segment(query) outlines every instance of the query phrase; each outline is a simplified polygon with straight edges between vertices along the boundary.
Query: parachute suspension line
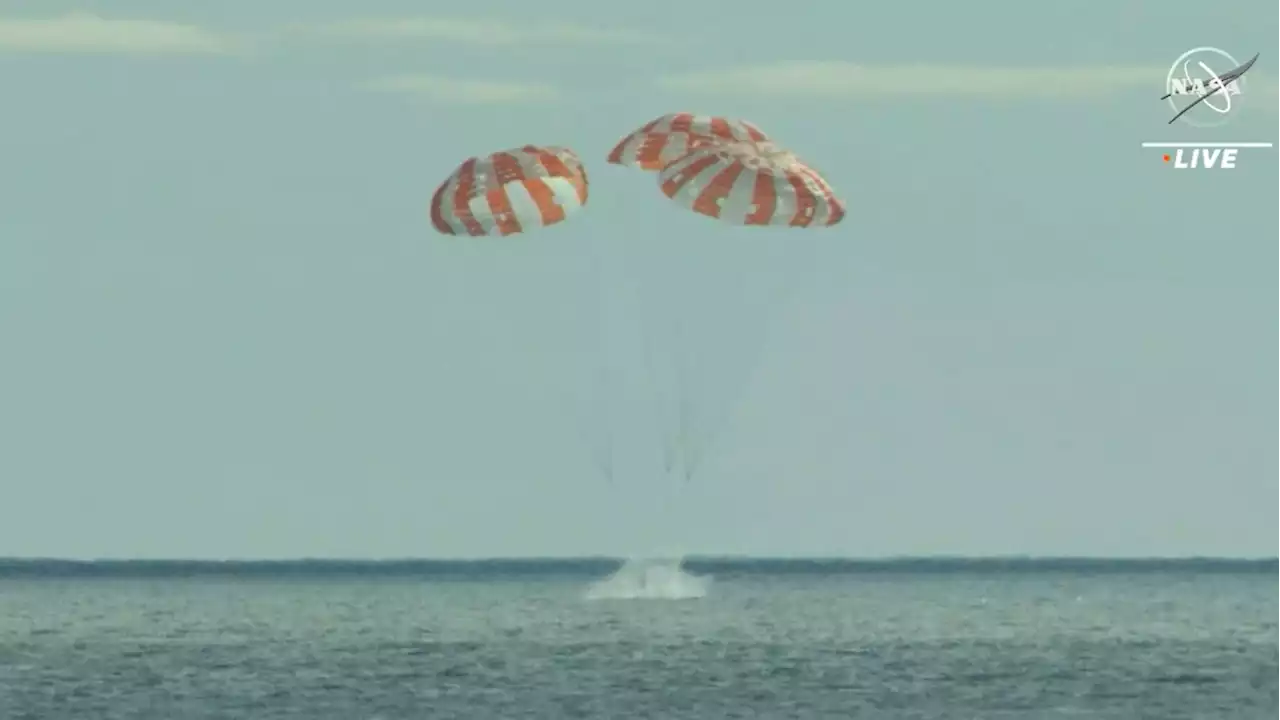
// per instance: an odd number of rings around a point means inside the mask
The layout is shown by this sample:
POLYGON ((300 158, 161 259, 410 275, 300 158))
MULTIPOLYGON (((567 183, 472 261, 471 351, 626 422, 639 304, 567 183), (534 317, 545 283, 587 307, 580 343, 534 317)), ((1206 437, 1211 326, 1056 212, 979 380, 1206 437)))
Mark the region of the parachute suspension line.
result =
MULTIPOLYGON (((568 388, 562 388, 560 392, 564 401, 562 405, 573 415, 573 423, 581 442, 586 445, 597 471, 612 485, 613 479, 611 421, 606 417, 603 422, 589 423, 587 416, 593 403, 578 403, 568 388), (606 449, 602 450, 598 433, 598 431, 603 430, 606 449)), ((596 412, 591 414, 600 414, 599 407, 595 407, 596 412)), ((587 387, 589 394, 594 395, 590 387, 587 387)))
POLYGON ((686 327, 682 316, 676 320, 676 389, 678 405, 678 419, 677 428, 680 458, 679 467, 684 477, 686 485, 692 481, 693 467, 691 460, 694 454, 691 435, 694 431, 693 422, 694 409, 689 389, 689 357, 688 346, 685 340, 686 327))
POLYGON ((597 336, 595 386, 591 394, 595 399, 593 404, 603 417, 597 425, 604 435, 604 449, 592 444, 598 465, 608 484, 612 485, 614 481, 614 465, 615 443, 612 406, 607 396, 609 385, 607 342, 608 319, 604 299, 604 289, 609 286, 604 277, 606 266, 603 256, 604 250, 602 242, 592 255, 593 273, 596 280, 595 327, 597 336))
POLYGON ((600 353, 597 357, 597 364, 596 383, 594 395, 598 398, 595 404, 603 418, 599 425, 604 436, 603 448, 594 448, 598 465, 608 484, 614 484, 614 468, 613 464, 614 452, 613 414, 607 400, 602 398, 608 386, 606 366, 600 353))
POLYGON ((747 366, 742 376, 731 381, 740 385, 738 391, 721 389, 720 393, 712 393, 705 399, 702 409, 702 425, 699 432, 699 442, 688 449, 686 459, 686 478, 690 478, 699 471, 703 463, 711 453, 711 449, 729 424, 734 414, 739 393, 744 392, 752 373, 750 365, 756 349, 749 346, 739 353, 747 359, 747 366))
MULTIPOLYGON (((566 383, 556 383, 561 401, 559 405, 563 412, 570 415, 579 440, 588 450, 593 467, 611 484, 613 479, 612 456, 612 439, 610 418, 604 418, 603 422, 589 422, 590 416, 601 414, 596 389, 591 387, 591 383, 583 381, 584 377, 590 377, 590 373, 584 373, 582 377, 576 375, 566 383), (609 443, 607 451, 602 450, 600 434, 603 429, 605 441, 609 443), (584 402, 580 396, 584 390, 588 399, 584 402)), ((597 385, 603 374, 603 364, 598 353, 596 359, 597 371, 596 375, 597 385)))
POLYGON ((681 437, 677 421, 679 410, 680 395, 677 388, 671 386, 671 371, 675 370, 670 353, 671 335, 666 303, 671 300, 669 293, 664 293, 663 276, 654 265, 663 265, 653 257, 648 255, 633 260, 628 266, 640 269, 633 275, 631 285, 641 336, 649 384, 654 393, 653 404, 657 425, 655 431, 661 452, 664 477, 673 479, 681 466, 679 455, 681 437), (660 330, 665 328, 668 332, 664 343, 660 330))
MULTIPOLYGON (((742 308, 753 316, 759 313, 758 321, 744 329, 746 346, 739 353, 745 360, 741 376, 732 380, 738 389, 709 394, 697 408, 693 407, 693 398, 687 387, 688 379, 691 373, 690 362, 697 366, 700 358, 694 352, 691 359, 688 345, 681 336, 678 348, 680 363, 678 380, 681 403, 682 470, 687 484, 697 474, 709 456, 714 445, 727 429, 743 394, 758 370, 760 357, 772 334, 774 322, 794 292, 794 279, 790 282, 784 280, 779 289, 763 285, 764 299, 752 298, 746 303, 763 302, 764 308, 760 311, 753 307, 742 308), (700 422, 695 431, 693 419, 695 409, 700 411, 700 422)), ((781 267, 776 260, 770 260, 773 267, 781 267)), ((790 274, 783 270, 783 278, 791 278, 790 274)), ((694 367, 694 372, 706 369, 694 367)))
POLYGON ((650 319, 644 308, 654 306, 645 295, 644 286, 638 286, 636 300, 638 306, 637 310, 640 320, 639 324, 642 335, 643 350, 648 384, 655 394, 655 410, 659 417, 656 431, 663 456, 663 470, 666 475, 672 474, 674 459, 674 442, 667 428, 669 415, 668 394, 663 391, 656 365, 656 360, 650 319))
POLYGON ((690 329, 688 317, 682 313, 676 318, 677 338, 675 351, 677 366, 677 390, 680 404, 679 408, 680 466, 686 484, 691 483, 707 455, 710 445, 718 434, 713 414, 714 392, 709 392, 700 398, 698 388, 700 383, 709 382, 703 358, 691 348, 691 344, 686 341, 686 334, 690 329))
POLYGON ((562 387, 563 407, 574 416, 574 424, 581 442, 586 445, 595 468, 610 486, 614 480, 614 450, 613 415, 603 391, 607 388, 608 372, 605 338, 603 290, 605 286, 602 269, 603 263, 598 249, 591 257, 596 279, 595 296, 589 298, 594 311, 587 318, 587 325, 594 325, 596 340, 595 369, 575 376, 569 387, 562 387), (575 388, 586 395, 586 401, 581 401, 570 391, 575 388))

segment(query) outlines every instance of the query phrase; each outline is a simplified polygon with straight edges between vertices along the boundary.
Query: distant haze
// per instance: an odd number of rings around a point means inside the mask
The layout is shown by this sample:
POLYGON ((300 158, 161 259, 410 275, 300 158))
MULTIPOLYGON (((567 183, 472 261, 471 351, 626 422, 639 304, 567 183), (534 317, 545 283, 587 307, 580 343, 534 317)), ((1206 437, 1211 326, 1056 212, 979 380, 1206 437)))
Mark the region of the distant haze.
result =
POLYGON ((1277 5, 1250 0, 1225 18, 1202 3, 916 3, 795 5, 779 16, 664 0, 639 6, 570 0, 550 6, 483 0, 456 16, 423 17, 427 4, 403 1, 337 2, 207 3, 16 1, 0 10, 0 557, 449 557, 671 553, 785 555, 1275 556, 1277 547, 1277 151, 1244 149, 1233 172, 1176 171, 1139 143, 1158 140, 1276 141, 1277 5), (849 218, 830 231, 773 231, 797 249, 783 257, 758 250, 767 230, 725 228, 668 203, 649 176, 603 162, 616 139, 654 117, 678 109, 750 119, 822 170, 849 204, 849 218), (528 143, 569 144, 587 159, 593 194, 582 216, 549 231, 485 244, 435 235, 425 212, 430 193, 464 157, 528 143), (1240 115, 1222 129, 1169 126, 1163 75, 1179 53, 1206 44, 1245 59, 1260 51, 1240 115), (704 459, 691 481, 663 475, 663 439, 679 432, 656 398, 679 388, 644 363, 682 342, 701 382, 704 459), (612 481, 600 453, 612 447, 612 481))

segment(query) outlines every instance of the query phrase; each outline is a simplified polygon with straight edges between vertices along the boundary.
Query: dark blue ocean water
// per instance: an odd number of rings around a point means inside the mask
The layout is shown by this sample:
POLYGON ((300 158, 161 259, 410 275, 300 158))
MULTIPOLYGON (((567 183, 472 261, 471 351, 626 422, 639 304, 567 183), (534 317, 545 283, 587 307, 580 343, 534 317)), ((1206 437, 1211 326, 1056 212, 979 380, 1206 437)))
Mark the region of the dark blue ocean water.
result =
POLYGON ((80 563, 0 561, 0 718, 123 720, 249 719, 550 718, 954 718, 1271 719, 1277 717, 1277 561, 912 561, 858 562, 704 560, 685 563, 686 576, 664 565, 633 569, 603 584, 617 560, 349 563, 80 563))

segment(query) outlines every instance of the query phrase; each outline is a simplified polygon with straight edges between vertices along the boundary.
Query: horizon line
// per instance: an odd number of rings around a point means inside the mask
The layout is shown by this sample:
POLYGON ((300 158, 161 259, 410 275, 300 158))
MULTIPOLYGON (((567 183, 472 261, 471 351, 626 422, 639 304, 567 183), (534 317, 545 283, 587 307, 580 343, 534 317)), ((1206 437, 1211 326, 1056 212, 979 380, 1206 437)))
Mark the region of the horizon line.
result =
POLYGON ((228 557, 222 558, 198 557, 105 557, 83 558, 36 555, 0 555, 0 564, 18 563, 111 564, 127 563, 224 565, 229 564, 366 564, 413 563, 452 564, 611 561, 671 559, 730 562, 856 562, 860 563, 943 562, 1036 562, 1055 561, 1121 563, 1144 562, 1216 562, 1249 563, 1280 562, 1280 556, 1212 555, 1034 555, 1030 554, 952 555, 939 554, 867 556, 851 555, 762 555, 731 553, 691 553, 677 556, 627 556, 603 554, 561 555, 425 556, 367 556, 359 557, 325 556, 228 557))
POLYGON ((537 578, 584 579, 612 574, 634 563, 670 565, 698 574, 714 577, 866 577, 902 575, 939 577, 984 576, 1024 577, 1054 575, 1091 576, 1116 575, 1226 575, 1275 577, 1280 571, 1280 558, 1149 557, 1145 558, 997 556, 979 557, 947 556, 913 556, 869 558, 839 557, 754 557, 738 555, 631 558, 600 556, 576 557, 541 557, 355 559, 318 558, 235 560, 125 559, 78 560, 42 558, 0 558, 0 581, 134 580, 138 581, 217 580, 278 582, 339 579, 497 582, 537 578))

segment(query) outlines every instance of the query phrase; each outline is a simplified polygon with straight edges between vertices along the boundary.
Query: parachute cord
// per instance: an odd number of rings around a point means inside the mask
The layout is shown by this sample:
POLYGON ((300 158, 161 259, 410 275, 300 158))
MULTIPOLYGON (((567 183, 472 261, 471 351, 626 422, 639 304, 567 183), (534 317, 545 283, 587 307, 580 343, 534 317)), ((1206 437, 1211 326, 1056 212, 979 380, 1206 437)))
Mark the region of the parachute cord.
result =
POLYGON ((688 386, 689 358, 688 346, 685 340, 686 329, 683 316, 676 321, 677 339, 675 351, 677 364, 676 375, 678 406, 678 431, 680 458, 679 466, 687 486, 692 480, 692 466, 691 459, 693 455, 691 436, 693 429, 693 408, 688 386))
MULTIPOLYGON (((719 418, 704 418, 703 438, 695 445, 686 444, 683 466, 686 482, 696 475, 710 454, 712 448, 727 428, 741 399, 740 394, 745 393, 758 369, 761 355, 774 331, 776 322, 784 308, 788 307, 796 290, 795 273, 789 270, 781 274, 786 280, 773 292, 768 294, 774 297, 772 302, 767 302, 759 322, 750 333, 748 342, 751 346, 742 354, 750 359, 741 379, 741 391, 730 395, 714 405, 721 406, 717 414, 719 418)), ((807 267, 815 262, 816 252, 810 247, 801 261, 807 267)), ((681 398, 685 397, 683 381, 688 372, 687 366, 682 366, 681 398)), ((688 357, 687 346, 681 343, 681 359, 688 357)), ((711 412, 711 408, 704 408, 704 414, 711 412)))
MULTIPOLYGON (((607 344, 607 318, 605 314, 604 289, 607 285, 604 276, 605 265, 602 255, 604 250, 600 243, 596 243, 597 247, 592 255, 593 273, 597 282, 594 320, 597 336, 595 386, 590 394, 594 399, 593 405, 604 417, 595 425, 604 435, 604 449, 600 448, 598 443, 588 441, 600 471, 609 485, 614 485, 614 434, 612 425, 613 417, 612 408, 606 396, 608 387, 607 344)), ((580 431, 585 432, 580 418, 580 431)))
MULTIPOLYGON (((661 282, 656 278, 651 278, 643 271, 636 274, 631 285, 640 327, 648 383, 654 394, 653 403, 657 425, 654 430, 661 450, 664 477, 673 476, 678 466, 677 450, 679 441, 678 432, 673 426, 673 417, 676 413, 674 402, 678 401, 668 383, 660 361, 662 354, 661 343, 655 340, 659 328, 667 325, 662 316, 664 295, 661 291, 661 282)), ((652 258, 644 258, 630 264, 635 267, 646 268, 652 263, 652 258)))
MULTIPOLYGON (((602 414, 605 416, 601 425, 604 436, 604 443, 603 458, 598 460, 607 483, 611 486, 614 482, 614 436, 612 424, 613 414, 606 401, 602 414)), ((608 386, 605 364, 602 360, 598 360, 598 366, 596 389, 598 395, 603 395, 608 386)))
POLYGON ((574 426, 581 442, 586 445, 592 459, 592 463, 609 484, 613 484, 612 444, 611 419, 607 417, 603 423, 588 423, 586 417, 586 410, 578 405, 572 393, 566 388, 562 388, 560 393, 564 399, 563 406, 574 416, 574 426), (608 450, 602 452, 599 440, 588 428, 603 429, 608 450))
POLYGON ((640 316, 640 325, 648 385, 655 394, 655 408, 659 418, 656 430, 663 455, 663 472, 669 475, 672 471, 673 461, 673 443, 667 428, 669 409, 667 405, 668 394, 663 392, 657 371, 655 353, 653 345, 651 322, 645 311, 645 307, 652 307, 642 282, 635 286, 638 291, 636 299, 639 306, 636 313, 640 316))

